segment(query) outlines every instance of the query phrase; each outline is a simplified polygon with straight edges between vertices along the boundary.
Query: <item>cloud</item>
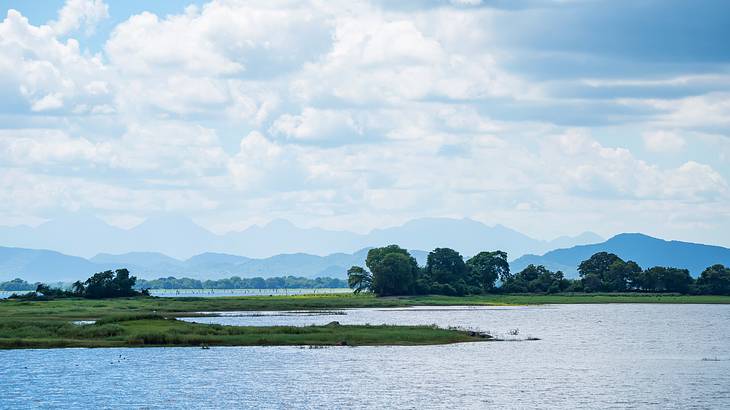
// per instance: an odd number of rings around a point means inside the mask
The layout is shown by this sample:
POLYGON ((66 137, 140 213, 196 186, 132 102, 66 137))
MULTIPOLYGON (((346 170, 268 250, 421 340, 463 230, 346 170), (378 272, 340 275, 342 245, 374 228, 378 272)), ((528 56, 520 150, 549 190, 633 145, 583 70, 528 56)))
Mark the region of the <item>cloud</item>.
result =
POLYGON ((328 24, 317 11, 297 2, 245 2, 211 1, 201 8, 190 6, 182 14, 168 16, 162 19, 154 14, 147 12, 132 16, 114 29, 105 47, 110 60, 122 71, 146 76, 159 72, 183 72, 189 75, 204 76, 221 75, 243 77, 254 77, 275 75, 314 57, 328 45, 328 24), (299 47, 291 48, 296 43, 299 47))
POLYGON ((299 115, 295 115, 285 114, 278 118, 273 124, 270 130, 274 135, 283 135, 289 138, 301 140, 315 140, 338 139, 351 142, 359 138, 363 133, 363 128, 353 117, 349 112, 337 110, 321 110, 308 107, 299 115))
POLYGON ((103 20, 109 17, 108 6, 103 0, 67 0, 63 7, 59 12, 57 20, 48 23, 57 36, 64 36, 77 30, 84 26, 86 35, 92 34, 97 24, 103 20))
POLYGON ((175 208, 221 229, 281 217, 307 224, 364 230, 421 216, 463 216, 514 226, 534 235, 550 236, 593 229, 607 235, 624 228, 722 236, 709 220, 727 220, 730 121, 728 59, 719 39, 724 30, 707 5, 689 12, 709 17, 693 34, 681 26, 647 18, 653 9, 671 21, 678 17, 658 2, 616 6, 599 0, 591 8, 579 2, 530 1, 514 2, 388 2, 360 0, 344 3, 301 0, 247 1, 213 0, 165 14, 152 9, 118 17, 97 54, 90 53, 85 35, 109 15, 104 1, 68 1, 55 21, 36 26, 14 9, 0 23, 0 179, 4 201, 0 220, 35 220, 60 210, 78 209, 139 219, 153 211, 175 208), (688 43, 653 43, 640 22, 657 33, 691 39, 688 43), (627 30, 607 36, 600 28, 616 26, 627 30))
POLYGON ((645 147, 650 151, 660 153, 676 153, 681 151, 685 145, 685 140, 680 136, 675 133, 667 131, 646 132, 642 137, 643 137, 645 147))
POLYGON ((29 109, 33 112, 55 111, 59 113, 72 111, 77 105, 85 105, 91 107, 110 103, 106 68, 99 56, 87 56, 80 51, 79 44, 75 39, 68 39, 65 43, 60 41, 53 30, 48 26, 33 26, 18 12, 11 9, 4 20, 0 23, 0 75, 3 79, 0 83, 0 87, 6 98, 16 97, 27 102, 26 107, 12 107, 16 111, 25 111, 29 109))

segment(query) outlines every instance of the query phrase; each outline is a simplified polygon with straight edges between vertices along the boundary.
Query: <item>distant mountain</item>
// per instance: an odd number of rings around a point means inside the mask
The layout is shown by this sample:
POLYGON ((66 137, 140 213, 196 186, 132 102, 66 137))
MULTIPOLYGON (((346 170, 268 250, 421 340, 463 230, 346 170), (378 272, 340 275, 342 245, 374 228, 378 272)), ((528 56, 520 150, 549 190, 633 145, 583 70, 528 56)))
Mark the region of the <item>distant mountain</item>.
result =
POLYGON ((85 272, 93 273, 97 267, 94 263, 79 257, 65 255, 55 251, 0 247, 0 281, 11 280, 18 277, 32 283, 38 281, 47 281, 51 282, 81 279, 85 272))
POLYGON ((569 277, 577 277, 577 266, 592 255, 602 251, 613 253, 625 260, 632 260, 638 263, 644 269, 656 266, 668 266, 688 269, 693 276, 698 276, 706 267, 719 263, 730 267, 730 249, 724 247, 677 241, 668 241, 636 233, 628 233, 618 235, 604 242, 595 244, 575 246, 567 249, 559 249, 548 252, 541 256, 533 255, 526 255, 511 262, 511 269, 516 273, 530 264, 543 265, 553 270, 562 270, 569 277))
POLYGON ((584 233, 576 237, 561 237, 553 241, 543 241, 532 238, 502 225, 488 226, 480 222, 466 218, 462 219, 438 218, 423 218, 410 221, 398 227, 373 230, 367 237, 368 246, 382 246, 394 243, 409 249, 420 249, 431 250, 437 247, 447 247, 455 249, 462 253, 465 257, 470 257, 481 251, 499 249, 507 252, 509 256, 515 257, 529 253, 542 253, 561 245, 573 245, 599 242, 604 239, 593 233, 584 233))
MULTIPOLYGON (((183 261, 159 253, 137 252, 117 255, 99 254, 89 260, 52 251, 0 247, 0 281, 10 280, 17 277, 31 281, 55 282, 60 281, 73 281, 87 278, 93 273, 109 269, 126 268, 139 277, 147 279, 171 276, 183 276, 200 279, 218 279, 234 276, 249 277, 258 276, 267 277, 288 275, 310 277, 327 276, 345 279, 347 269, 353 265, 363 265, 369 249, 363 249, 352 254, 340 253, 322 256, 301 253, 276 255, 271 257, 258 259, 219 253, 210 253, 200 254, 183 261)), ((425 263, 427 252, 415 250, 411 252, 421 264, 425 263)))
MULTIPOLYGON (((286 275, 310 277, 325 276, 345 278, 347 269, 353 265, 363 266, 369 248, 364 248, 352 253, 335 253, 324 256, 301 253, 280 254, 264 258, 252 258, 223 253, 203 253, 184 260, 173 258, 161 253, 149 252, 134 252, 122 254, 99 254, 90 259, 86 259, 46 250, 0 247, 0 282, 18 277, 31 281, 72 281, 85 278, 98 271, 125 267, 141 278, 150 279, 169 276, 188 277, 202 279, 216 279, 234 276, 248 277, 259 276, 266 277, 286 275)), ((550 251, 541 256, 528 255, 518 258, 510 263, 512 271, 518 272, 529 264, 544 265, 551 269, 564 271, 567 277, 577 277, 577 267, 580 262, 601 251, 613 252, 626 260, 634 260, 644 268, 655 266, 670 266, 689 269, 695 277, 708 266, 718 263, 730 266, 730 248, 675 241, 667 241, 640 234, 621 234, 601 243, 577 246, 550 251)), ((428 251, 410 250, 421 266, 425 265, 428 251)), ((495 248, 486 243, 486 249, 495 248)))
POLYGON ((361 248, 395 244, 411 249, 431 250, 437 247, 452 247, 468 257, 480 251, 500 249, 515 257, 528 253, 540 254, 557 247, 569 247, 574 245, 599 242, 604 240, 591 232, 574 237, 563 237, 550 241, 540 241, 501 225, 491 226, 470 219, 426 218, 413 220, 400 226, 374 230, 365 235, 346 231, 300 228, 284 220, 275 220, 263 226, 253 226, 245 230, 218 235, 206 230, 187 218, 167 215, 155 216, 130 229, 122 229, 108 225, 98 218, 73 214, 64 218, 52 220, 37 227, 0 227, 0 245, 25 248, 52 249, 68 254, 90 257, 99 253, 122 254, 139 251, 161 253, 180 259, 207 252, 239 255, 260 258, 281 254, 306 253, 316 255, 328 255, 334 253, 352 253, 361 248))

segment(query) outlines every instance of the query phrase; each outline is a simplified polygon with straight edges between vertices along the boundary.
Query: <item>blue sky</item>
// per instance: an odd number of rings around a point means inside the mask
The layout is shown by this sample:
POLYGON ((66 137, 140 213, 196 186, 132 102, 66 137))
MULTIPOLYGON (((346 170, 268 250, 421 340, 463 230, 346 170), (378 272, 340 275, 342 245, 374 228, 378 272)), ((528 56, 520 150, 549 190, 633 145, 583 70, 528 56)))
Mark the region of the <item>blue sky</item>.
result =
POLYGON ((158 2, 83 0, 33 2, 0 0, 0 157, 0 225, 34 224, 70 213, 92 214, 120 226, 131 226, 158 212, 180 214, 220 233, 283 217, 299 225, 364 231, 427 216, 468 217, 490 224, 501 223, 542 239, 589 230, 605 236, 624 231, 639 231, 663 237, 730 245, 730 41, 730 3, 723 1, 403 1, 320 2, 316 1, 172 1, 158 2))

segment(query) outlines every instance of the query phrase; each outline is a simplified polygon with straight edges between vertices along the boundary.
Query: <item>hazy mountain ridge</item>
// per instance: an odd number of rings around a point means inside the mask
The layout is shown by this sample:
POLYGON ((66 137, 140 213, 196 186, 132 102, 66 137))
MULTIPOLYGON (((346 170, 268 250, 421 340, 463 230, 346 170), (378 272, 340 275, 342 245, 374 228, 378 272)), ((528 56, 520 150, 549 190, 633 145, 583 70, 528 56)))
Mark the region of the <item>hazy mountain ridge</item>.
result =
MULTIPOLYGON (((149 279, 171 276, 201 279, 219 279, 233 276, 250 277, 258 276, 267 277, 292 275, 312 278, 322 276, 345 278, 347 269, 353 265, 363 265, 369 249, 363 249, 352 254, 338 253, 325 256, 320 256, 301 253, 276 255, 268 258, 258 259, 219 253, 206 253, 194 256, 186 260, 179 260, 160 253, 148 252, 134 252, 120 255, 100 254, 88 260, 83 258, 61 254, 55 251, 0 247, 0 282, 19 277, 28 281, 73 281, 85 278, 96 272, 109 269, 126 268, 139 277, 149 279)), ((421 264, 425 263, 427 252, 413 249, 412 254, 421 264)))
POLYGON ((668 241, 637 233, 626 233, 617 235, 602 243, 578 246, 550 251, 541 256, 535 255, 525 255, 511 262, 511 269, 516 272, 521 270, 529 264, 543 265, 552 270, 562 270, 570 279, 578 276, 577 267, 581 262, 597 252, 606 251, 617 255, 625 260, 633 260, 645 269, 655 266, 667 266, 688 269, 692 275, 696 277, 706 268, 714 264, 723 264, 730 267, 730 249, 719 246, 709 245, 678 241, 668 241))
POLYGON ((33 228, 25 226, 13 227, 0 227, 0 246, 39 249, 53 249, 59 252, 88 258, 103 253, 116 255, 142 251, 165 254, 181 260, 208 252, 241 255, 251 258, 264 258, 281 254, 304 253, 323 256, 338 253, 350 254, 360 249, 397 243, 406 248, 430 250, 439 247, 452 247, 468 257, 482 250, 504 249, 512 258, 529 253, 540 254, 552 249, 602 241, 601 237, 589 232, 573 237, 561 237, 551 241, 538 240, 501 225, 491 227, 471 219, 429 218, 416 219, 399 226, 374 230, 367 234, 311 228, 300 228, 285 220, 275 220, 263 226, 253 226, 241 231, 217 235, 203 228, 186 218, 166 215, 151 218, 130 229, 123 229, 111 226, 98 218, 73 215, 60 219, 52 220, 33 228))
MULTIPOLYGON (((118 255, 100 254, 88 259, 66 255, 55 251, 0 247, 0 282, 18 277, 31 281, 70 281, 84 278, 97 271, 126 267, 139 277, 149 279, 170 276, 204 279, 218 279, 233 276, 249 277, 260 276, 264 277, 288 275, 310 277, 325 276, 344 278, 349 267, 353 265, 363 266, 369 247, 353 253, 335 253, 325 256, 302 253, 281 254, 265 258, 252 258, 230 254, 207 252, 182 260, 154 252, 134 252, 118 255)), ((695 277, 708 266, 718 263, 730 266, 730 249, 724 247, 676 241, 667 241, 640 234, 621 234, 601 243, 554 250, 541 255, 526 255, 510 262, 512 272, 518 272, 529 264, 544 265, 553 270, 562 270, 569 277, 577 277, 577 265, 597 252, 604 251, 615 253, 626 260, 634 260, 645 269, 654 266, 669 266, 689 269, 695 277)), ((421 266, 425 265, 428 251, 420 250, 410 250, 421 266)))

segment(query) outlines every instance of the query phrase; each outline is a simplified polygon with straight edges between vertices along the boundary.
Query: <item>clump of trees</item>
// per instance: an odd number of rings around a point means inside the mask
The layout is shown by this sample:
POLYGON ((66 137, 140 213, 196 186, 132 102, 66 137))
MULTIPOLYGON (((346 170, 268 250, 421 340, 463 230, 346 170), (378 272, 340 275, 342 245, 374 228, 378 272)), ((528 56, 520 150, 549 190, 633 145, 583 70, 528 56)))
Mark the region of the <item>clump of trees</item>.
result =
POLYGON ((313 279, 293 276, 271 277, 265 279, 261 277, 247 278, 243 278, 236 276, 229 278, 214 280, 202 280, 187 278, 179 278, 171 277, 148 280, 141 279, 137 281, 136 288, 141 289, 277 289, 340 288, 348 287, 346 280, 326 277, 320 277, 313 279))
POLYGON ((27 291, 34 290, 37 286, 37 284, 31 284, 26 281, 18 278, 12 280, 4 282, 0 282, 0 291, 27 291))
POLYGON ((502 285, 500 291, 507 293, 556 293, 574 290, 575 288, 574 281, 565 279, 562 271, 553 272, 541 265, 536 266, 531 264, 517 274, 508 278, 502 285))
POLYGON ((358 266, 351 267, 348 271, 348 283, 355 293, 370 291, 382 296, 421 294, 430 294, 461 295, 488 292, 494 289, 496 280, 507 280, 510 276, 506 252, 482 252, 465 261, 460 253, 448 248, 438 248, 429 253, 426 266, 421 268, 407 250, 395 245, 371 249, 368 253, 365 263, 368 270, 358 266))
POLYGON ((83 282, 79 281, 74 282, 70 290, 54 287, 41 283, 38 284, 35 291, 25 295, 14 295, 10 297, 25 299, 50 299, 74 297, 93 299, 137 296, 150 294, 147 290, 138 291, 134 289, 137 278, 131 275, 127 269, 118 269, 114 271, 109 270, 95 274, 83 282))
POLYGON ((722 265, 709 266, 695 281, 686 269, 657 266, 644 270, 634 261, 625 261, 613 253, 598 252, 578 265, 579 279, 566 279, 561 271, 554 272, 541 265, 530 265, 517 274, 511 273, 506 253, 501 251, 481 252, 465 261, 457 251, 449 248, 438 248, 429 253, 425 267, 420 267, 407 250, 395 245, 370 249, 365 262, 366 268, 354 266, 348 270, 348 285, 356 292, 372 292, 380 296, 426 294, 438 294, 458 296, 469 294, 494 293, 622 292, 669 292, 673 293, 730 295, 730 269, 722 265))

